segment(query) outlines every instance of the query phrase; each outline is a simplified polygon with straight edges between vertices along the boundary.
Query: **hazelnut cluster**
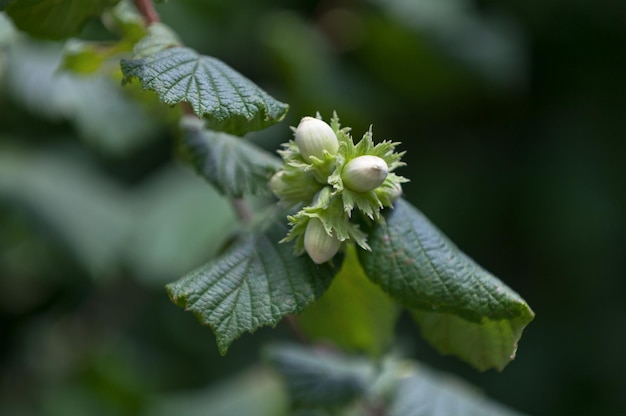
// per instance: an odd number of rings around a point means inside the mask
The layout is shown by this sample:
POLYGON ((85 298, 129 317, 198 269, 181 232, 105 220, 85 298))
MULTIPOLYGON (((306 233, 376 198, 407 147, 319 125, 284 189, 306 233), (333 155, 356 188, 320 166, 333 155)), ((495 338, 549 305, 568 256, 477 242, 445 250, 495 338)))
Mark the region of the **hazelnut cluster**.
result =
POLYGON ((296 214, 288 217, 291 229, 283 241, 295 241, 295 252, 299 255, 305 251, 315 263, 323 263, 333 258, 345 241, 353 241, 364 249, 369 250, 366 234, 351 219, 355 209, 374 221, 380 219, 380 210, 384 207, 391 207, 393 203, 402 193, 401 184, 409 180, 392 172, 405 164, 399 160, 405 152, 395 153, 396 142, 385 141, 374 145, 371 128, 355 146, 349 133, 351 128, 341 128, 336 113, 331 120, 330 125, 323 121, 319 115, 315 117, 304 117, 294 131, 294 139, 284 145, 279 152, 284 161, 283 167, 271 178, 270 187, 283 207, 300 209, 296 214))

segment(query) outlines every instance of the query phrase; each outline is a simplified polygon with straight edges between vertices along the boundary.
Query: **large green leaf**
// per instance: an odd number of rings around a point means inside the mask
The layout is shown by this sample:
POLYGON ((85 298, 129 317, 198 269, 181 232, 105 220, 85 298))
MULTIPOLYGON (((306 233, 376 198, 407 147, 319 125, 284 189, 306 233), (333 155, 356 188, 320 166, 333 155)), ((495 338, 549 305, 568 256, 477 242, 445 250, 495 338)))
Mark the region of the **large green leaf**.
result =
POLYGON ((308 336, 314 340, 332 341, 342 348, 360 351, 365 351, 374 356, 380 356, 391 343, 394 335, 394 326, 398 315, 399 309, 389 296, 383 292, 366 277, 360 264, 354 247, 349 246, 341 269, 327 292, 316 302, 306 309, 297 319, 300 329, 308 336))
POLYGON ((382 414, 394 416, 513 416, 519 414, 494 402, 460 379, 431 370, 416 362, 389 356, 375 362, 358 356, 347 356, 335 351, 286 345, 271 347, 265 355, 283 380, 292 402, 297 406, 319 411, 325 407, 331 411, 327 414, 347 415, 382 414))
POLYGON ((175 32, 168 26, 159 22, 150 25, 147 29, 147 34, 140 39, 133 47, 133 58, 138 59, 148 57, 168 48, 182 46, 182 43, 175 32))
POLYGON ((172 105, 182 102, 188 102, 197 116, 206 118, 209 128, 237 135, 242 135, 249 131, 262 129, 281 120, 285 115, 289 106, 277 101, 252 82, 216 58, 201 55, 190 48, 175 46, 138 59, 130 60, 122 60, 121 64, 125 82, 138 77, 143 88, 155 91, 163 102, 172 105))
POLYGON ((218 347, 221 353, 225 354, 231 342, 246 332, 253 332, 261 326, 275 325, 286 315, 300 312, 306 306, 322 295, 328 287, 336 270, 328 264, 320 266, 316 265, 306 256, 293 257, 292 246, 278 243, 286 234, 287 228, 284 224, 274 223, 265 231, 252 231, 241 236, 223 255, 167 286, 168 293, 176 304, 195 314, 201 322, 212 328, 216 335, 218 347))
POLYGON ((377 373, 373 364, 358 357, 348 357, 341 354, 322 350, 318 351, 298 346, 284 345, 273 347, 267 351, 266 357, 284 379, 286 387, 293 402, 298 405, 308 407, 334 407, 346 404, 353 400, 365 395, 369 387, 374 381, 377 373))
POLYGON ((528 321, 523 317, 509 319, 495 320, 485 318, 479 322, 473 322, 465 320, 453 314, 414 310, 410 313, 422 330, 423 336, 443 354, 450 354, 458 357, 482 371, 493 367, 501 371, 514 357, 516 352, 517 344, 528 321))
POLYGON ((224 133, 204 129, 202 121, 190 116, 183 119, 181 123, 182 129, 182 147, 189 157, 196 171, 205 178, 221 192, 229 196, 240 197, 249 194, 258 194, 268 192, 267 184, 273 173, 281 167, 281 160, 276 156, 263 150, 255 145, 234 136, 224 133))
POLYGON ((93 0, 89 1, 81 0, 15 0, 6 5, 6 11, 17 27, 33 36, 48 39, 63 39, 78 34, 86 21, 91 18, 97 16, 107 7, 114 5, 120 0, 93 0))
POLYGON ((534 313, 520 296, 493 275, 483 269, 463 253, 451 242, 420 212, 404 200, 399 200, 388 214, 385 222, 375 226, 368 239, 372 252, 360 251, 360 257, 366 274, 399 302, 418 311, 416 315, 418 323, 424 324, 422 328, 425 338, 442 352, 455 354, 472 365, 482 370, 490 368, 502 369, 514 356, 523 329, 534 317, 534 313), (445 326, 431 324, 433 319, 454 328, 455 337, 442 336, 445 326))

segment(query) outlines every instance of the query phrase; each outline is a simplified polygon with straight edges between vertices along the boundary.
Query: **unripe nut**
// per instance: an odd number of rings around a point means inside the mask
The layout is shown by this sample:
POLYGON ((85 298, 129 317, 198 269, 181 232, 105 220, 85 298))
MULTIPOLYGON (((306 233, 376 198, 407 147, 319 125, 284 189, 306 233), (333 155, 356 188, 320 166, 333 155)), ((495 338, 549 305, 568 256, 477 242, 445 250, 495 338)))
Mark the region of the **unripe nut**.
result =
POLYGON ((353 159, 345 165, 341 174, 344 186, 351 190, 358 192, 367 192, 376 188, 382 184, 386 178, 388 173, 388 166, 382 158, 370 155, 365 155, 353 159))
POLYGON ((307 225, 304 236, 304 246, 307 253, 314 262, 318 264, 324 263, 331 259, 338 251, 341 245, 341 241, 327 233, 321 221, 316 218, 311 218, 307 225))
POLYGON ((275 173, 270 180, 269 185, 270 189, 275 195, 280 197, 284 191, 288 189, 288 184, 283 180, 284 172, 280 171, 275 173))
POLYGON ((311 156, 324 160, 324 150, 332 155, 336 154, 339 146, 339 143, 335 133, 329 125, 323 121, 312 117, 303 117, 295 131, 295 140, 302 155, 306 161, 309 161, 311 156))

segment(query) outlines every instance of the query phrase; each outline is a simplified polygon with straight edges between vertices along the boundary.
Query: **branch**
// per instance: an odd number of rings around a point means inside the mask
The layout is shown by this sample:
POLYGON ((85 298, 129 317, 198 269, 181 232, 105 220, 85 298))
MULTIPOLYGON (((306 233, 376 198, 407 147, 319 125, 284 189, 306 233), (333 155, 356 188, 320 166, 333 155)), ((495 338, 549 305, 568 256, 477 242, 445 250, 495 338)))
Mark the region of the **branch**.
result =
POLYGON ((237 216, 242 223, 248 223, 252 217, 250 211, 250 210, 245 202, 242 198, 231 198, 231 203, 237 216))
POLYGON ((306 344, 310 344, 311 342, 309 339, 300 328, 294 315, 288 315, 285 317, 285 321, 292 335, 299 343, 306 344))
POLYGON ((154 8, 153 4, 151 0, 133 0, 135 6, 141 15, 143 16, 146 23, 148 25, 159 22, 160 19, 154 8))

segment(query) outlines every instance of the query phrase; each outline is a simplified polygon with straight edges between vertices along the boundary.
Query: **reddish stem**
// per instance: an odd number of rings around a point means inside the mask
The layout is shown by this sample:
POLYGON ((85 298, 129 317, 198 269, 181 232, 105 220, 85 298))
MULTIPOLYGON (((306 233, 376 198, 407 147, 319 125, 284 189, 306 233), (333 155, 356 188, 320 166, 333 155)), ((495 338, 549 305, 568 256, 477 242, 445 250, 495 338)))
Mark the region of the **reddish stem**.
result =
POLYGON ((191 106, 188 102, 181 101, 179 104, 182 110, 185 115, 195 115, 195 114, 192 107, 191 106))
POLYGON ((231 203, 234 209, 237 216, 242 223, 246 223, 249 222, 252 216, 248 207, 244 200, 241 198, 231 198, 231 203))
POLYGON ((310 341, 300 328, 294 315, 286 315, 285 321, 294 338, 299 342, 303 344, 309 344, 310 341))
POLYGON ((136 8, 139 12, 144 18, 144 19, 148 25, 159 22, 160 19, 154 8, 153 4, 151 0, 133 0, 136 8))

